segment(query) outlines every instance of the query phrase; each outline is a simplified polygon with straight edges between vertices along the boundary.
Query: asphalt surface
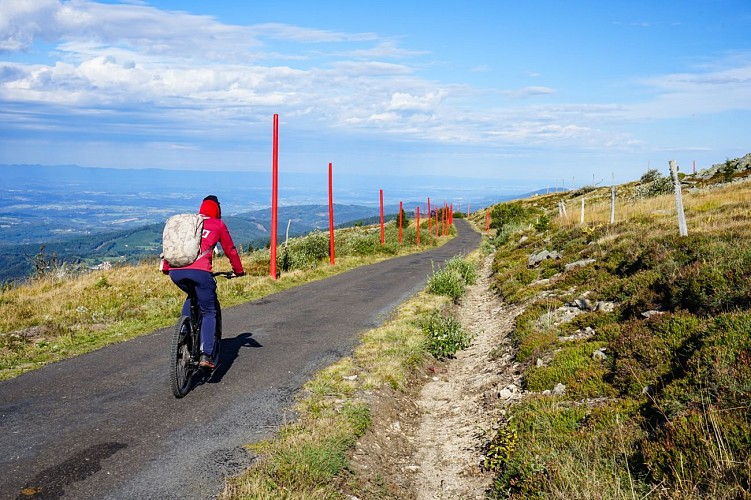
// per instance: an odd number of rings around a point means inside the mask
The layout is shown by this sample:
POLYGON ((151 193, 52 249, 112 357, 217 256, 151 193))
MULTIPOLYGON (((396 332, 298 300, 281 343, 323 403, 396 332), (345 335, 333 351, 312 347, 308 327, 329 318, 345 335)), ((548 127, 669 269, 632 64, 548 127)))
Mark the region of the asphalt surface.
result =
POLYGON ((0 498, 153 499, 213 498, 223 487, 224 477, 241 472, 255 459, 242 446, 270 436, 283 424, 295 418, 291 411, 295 394, 315 371, 352 352, 362 331, 380 325, 396 306, 424 287, 433 265, 442 266, 450 257, 476 249, 481 238, 464 220, 455 220, 459 235, 441 247, 368 266, 223 310, 222 364, 210 382, 197 386, 179 401, 171 393, 167 377, 171 328, 48 366, 0 384, 0 498))

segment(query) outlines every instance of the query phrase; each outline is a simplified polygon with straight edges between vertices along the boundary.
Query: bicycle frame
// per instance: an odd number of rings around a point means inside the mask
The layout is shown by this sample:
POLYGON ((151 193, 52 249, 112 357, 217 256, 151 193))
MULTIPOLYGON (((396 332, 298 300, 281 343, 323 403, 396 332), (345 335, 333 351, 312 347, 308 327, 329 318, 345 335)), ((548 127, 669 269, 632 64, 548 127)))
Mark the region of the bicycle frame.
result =
MULTIPOLYGON (((189 282, 188 287, 189 316, 181 316, 178 321, 172 339, 172 346, 170 350, 170 381, 173 394, 178 398, 185 396, 192 388, 194 375, 202 370, 199 367, 201 351, 201 335, 202 317, 199 304, 195 290, 195 283, 189 282)), ((212 356, 215 367, 219 365, 219 359, 222 329, 221 320, 221 308, 217 297, 215 306, 216 314, 216 326, 212 356)), ((222 275, 228 279, 232 277, 234 273, 222 272, 220 273, 211 273, 214 277, 222 275)), ((208 375, 208 379, 213 375, 215 368, 208 375)))

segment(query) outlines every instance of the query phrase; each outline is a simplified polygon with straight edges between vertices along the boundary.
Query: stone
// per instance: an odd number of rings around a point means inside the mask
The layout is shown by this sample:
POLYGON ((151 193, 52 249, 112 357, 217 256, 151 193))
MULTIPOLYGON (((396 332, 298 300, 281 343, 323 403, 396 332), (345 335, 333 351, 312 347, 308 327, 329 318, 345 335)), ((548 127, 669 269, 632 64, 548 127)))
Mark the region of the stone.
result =
POLYGON ((652 317, 664 314, 664 312, 662 311, 654 310, 651 310, 643 312, 640 315, 648 319, 652 317))
POLYGON ((569 271, 577 268, 586 266, 596 262, 596 261, 597 260, 589 258, 591 259, 585 259, 581 260, 571 263, 565 265, 565 271, 569 271))
POLYGON ((552 259, 560 259, 561 255, 556 251, 551 252, 547 250, 543 250, 535 254, 532 254, 528 259, 528 267, 534 267, 538 265, 545 260, 552 259))
POLYGON ((602 301, 598 301, 595 307, 595 311, 599 312, 603 312, 606 313, 614 311, 616 305, 612 302, 602 301))
POLYGON ((574 303, 578 308, 584 311, 589 311, 593 310, 593 307, 592 302, 585 298, 581 298, 583 299, 577 299, 574 303))
POLYGON ((511 399, 513 396, 513 392, 508 389, 509 388, 503 388, 499 393, 499 398, 505 400, 511 399))

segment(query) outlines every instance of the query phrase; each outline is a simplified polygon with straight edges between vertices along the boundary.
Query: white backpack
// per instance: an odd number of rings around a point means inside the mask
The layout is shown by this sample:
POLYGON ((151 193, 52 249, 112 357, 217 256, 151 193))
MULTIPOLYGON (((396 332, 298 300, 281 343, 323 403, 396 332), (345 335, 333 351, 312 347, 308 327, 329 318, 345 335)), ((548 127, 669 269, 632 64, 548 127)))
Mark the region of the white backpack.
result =
POLYGON ((167 220, 163 232, 163 248, 162 257, 171 267, 176 268, 188 266, 211 250, 201 253, 201 242, 204 224, 204 217, 199 214, 179 214, 171 217, 167 220))

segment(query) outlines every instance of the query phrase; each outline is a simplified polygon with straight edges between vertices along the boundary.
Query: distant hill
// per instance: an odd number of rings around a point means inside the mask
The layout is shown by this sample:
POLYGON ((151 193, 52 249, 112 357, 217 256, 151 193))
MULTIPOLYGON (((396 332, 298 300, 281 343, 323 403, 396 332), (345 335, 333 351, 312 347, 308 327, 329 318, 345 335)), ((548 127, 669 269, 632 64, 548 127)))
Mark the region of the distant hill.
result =
MULTIPOLYGON (((25 278, 33 272, 33 258, 42 252, 47 259, 57 256, 59 260, 72 264, 94 266, 105 261, 116 262, 136 262, 146 259, 157 258, 161 250, 163 223, 155 223, 135 228, 68 237, 62 237, 42 243, 0 246, 0 282, 10 281, 25 278)), ((270 236, 271 218, 270 210, 264 209, 223 217, 237 245, 246 249, 267 246, 270 236)), ((328 206, 318 205, 302 205, 278 208, 279 243, 283 243, 289 221, 290 228, 289 237, 306 234, 317 229, 328 229, 328 206)), ((343 227, 378 215, 378 209, 371 207, 334 204, 336 227, 343 227)))
MULTIPOLYGON (((0 187, 0 283, 25 278, 32 273, 34 256, 49 258, 54 255, 65 262, 86 266, 94 266, 103 262, 130 262, 156 257, 160 251, 162 225, 171 214, 195 211, 206 194, 216 194, 221 198, 226 221, 237 245, 256 248, 268 244, 270 229, 270 174, 254 172, 186 171, 143 169, 88 168, 75 165, 2 165, 3 183, 0 187)), ((386 214, 397 214, 399 205, 395 200, 404 199, 404 209, 411 217, 418 204, 425 214, 427 196, 432 196, 434 205, 442 205, 444 196, 456 203, 455 209, 466 213, 467 204, 473 211, 509 199, 529 197, 534 193, 505 194, 480 180, 457 179, 442 187, 425 185, 425 179, 412 177, 391 178, 339 175, 335 177, 335 221, 337 226, 378 222, 378 188, 385 189, 386 214)), ((279 242, 283 241, 289 221, 291 237, 315 230, 328 228, 327 184, 325 174, 280 173, 279 242)))

